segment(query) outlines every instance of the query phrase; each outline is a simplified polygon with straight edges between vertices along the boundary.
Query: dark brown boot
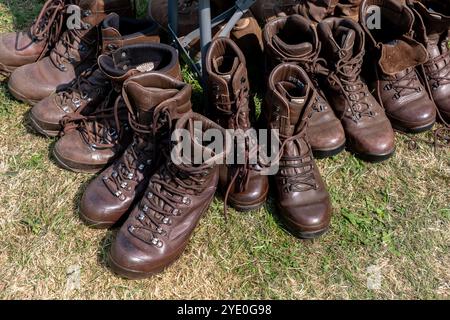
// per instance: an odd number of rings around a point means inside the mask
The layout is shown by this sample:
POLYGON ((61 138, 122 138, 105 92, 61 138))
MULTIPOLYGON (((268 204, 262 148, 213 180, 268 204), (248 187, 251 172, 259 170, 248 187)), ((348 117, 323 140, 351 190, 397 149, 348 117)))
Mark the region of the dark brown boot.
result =
POLYGON ((400 131, 416 133, 430 130, 434 125, 436 118, 436 106, 429 96, 427 91, 419 79, 416 68, 428 61, 428 54, 424 46, 412 37, 415 19, 412 11, 406 6, 392 0, 379 1, 375 0, 364 0, 361 5, 361 12, 360 17, 361 23, 367 35, 367 42, 368 54, 366 58, 368 68, 367 73, 371 77, 368 81, 376 94, 379 101, 383 106, 394 128, 400 131), (381 16, 381 29, 370 28, 367 23, 371 13, 370 6, 378 6, 381 16))
MULTIPOLYGON (((70 87, 61 91, 52 94, 35 105, 32 109, 30 115, 31 124, 36 131, 46 136, 53 137, 58 135, 62 128, 60 123, 63 117, 75 112, 79 109, 87 110, 92 107, 98 106, 106 97, 111 89, 111 82, 97 66, 83 73, 79 78, 74 81, 70 87)), ((102 54, 110 54, 120 48, 131 44, 159 42, 159 37, 157 34, 157 25, 147 20, 138 20, 127 18, 120 18, 117 14, 111 13, 105 20, 102 25, 102 54)))
MULTIPOLYGON (((252 129, 251 116, 254 112, 254 107, 250 99, 249 84, 245 58, 242 52, 233 41, 227 38, 218 38, 212 42, 206 56, 206 69, 208 80, 209 101, 212 105, 212 114, 217 123, 226 129, 241 130, 245 133, 252 129)), ((254 210, 262 206, 266 201, 268 195, 269 187, 267 176, 261 175, 258 165, 243 164, 224 166, 221 170, 220 188, 225 192, 226 200, 236 209, 240 211, 254 210)), ((246 144, 246 150, 251 147, 246 144)), ((250 143, 247 138, 245 143, 250 143)))
POLYGON ((11 76, 8 84, 9 89, 13 96, 20 100, 33 105, 57 91, 65 88, 71 84, 84 71, 95 65, 98 52, 100 32, 98 26, 106 17, 108 13, 115 12, 126 15, 132 11, 132 5, 130 0, 79 0, 79 5, 81 12, 81 29, 71 29, 64 32, 60 37, 58 42, 48 56, 37 62, 32 64, 26 65, 16 69, 11 76))
POLYGON ((160 72, 181 79, 181 73, 176 50, 172 47, 167 45, 150 43, 126 46, 116 51, 111 55, 103 55, 99 57, 98 62, 100 69, 113 82, 113 89, 103 103, 95 109, 87 111, 79 109, 74 113, 69 115, 63 119, 64 134, 60 140, 56 143, 53 154, 59 165, 66 169, 78 172, 98 172, 117 158, 128 146, 132 138, 132 132, 128 123, 128 109, 120 96, 123 82, 136 74, 146 72, 160 72))
POLYGON ((431 89, 431 93, 443 120, 450 123, 450 50, 449 46, 450 40, 450 3, 444 1, 432 0, 424 0, 421 2, 415 2, 413 7, 420 16, 423 21, 425 28, 425 43, 429 55, 429 59, 424 65, 425 73, 427 78, 428 84, 431 89))
POLYGON ((44 5, 40 13, 28 31, 22 32, 16 32, 4 33, 0 35, 0 73, 6 76, 8 76, 17 68, 27 64, 33 63, 43 58, 59 39, 60 35, 65 29, 65 19, 66 5, 76 1, 62 0, 48 0, 44 5))
POLYGON ((160 165, 161 156, 160 149, 167 146, 170 136, 172 125, 186 113, 191 111, 191 86, 167 76, 155 73, 136 75, 125 82, 123 88, 123 98, 130 114, 131 127, 134 132, 134 139, 132 143, 121 157, 90 184, 85 192, 81 202, 81 216, 88 224, 98 228, 107 228, 117 223, 128 210, 141 198, 151 176, 160 165), (173 123, 169 123, 169 118, 173 123))
MULTIPOLYGON (((193 232, 198 224, 201 217, 205 214, 214 198, 219 179, 219 167, 213 162, 206 162, 196 165, 185 163, 175 165, 169 155, 166 163, 162 166, 151 179, 142 201, 137 205, 118 233, 117 237, 113 242, 109 260, 113 271, 124 277, 132 279, 146 278, 162 271, 178 259, 185 249, 193 232)), ((191 137, 187 140, 192 142, 192 149, 200 149, 201 154, 211 154, 212 150, 200 145, 192 134, 200 121, 203 130, 212 129, 218 130, 225 134, 223 129, 208 119, 199 115, 190 113, 177 122, 176 130, 185 129, 191 137)), ((220 153, 215 156, 220 158, 220 153)))
POLYGON ((322 45, 321 57, 328 62, 329 74, 323 86, 327 96, 336 113, 340 117, 346 133, 348 148, 362 158, 369 161, 382 161, 391 157, 395 150, 395 141, 393 129, 383 109, 372 95, 360 75, 363 61, 365 40, 363 31, 357 23, 349 19, 335 18, 327 18, 318 25, 318 32, 322 45))
POLYGON ((259 0, 252 6, 251 10, 259 21, 264 24, 278 17, 282 17, 299 14, 307 18, 314 23, 318 23, 325 18, 333 14, 335 7, 339 0, 259 0))
POLYGON ((275 68, 270 76, 268 89, 263 110, 268 122, 269 129, 279 130, 280 142, 280 166, 279 171, 275 178, 277 197, 277 204, 281 218, 294 235, 304 238, 314 238, 320 236, 328 230, 332 212, 330 198, 315 162, 311 148, 308 142, 306 130, 309 117, 313 110, 314 103, 317 93, 312 83, 309 79, 305 71, 298 66, 291 64, 282 64, 275 68))
POLYGON ((318 93, 317 100, 313 105, 314 112, 311 117, 307 131, 308 133, 309 141, 314 153, 317 158, 330 157, 340 153, 345 147, 345 133, 340 121, 335 115, 319 85, 319 79, 324 71, 324 67, 319 62, 319 55, 321 46, 316 29, 307 19, 299 15, 293 15, 291 16, 278 18, 266 24, 264 31, 264 36, 266 59, 267 74, 269 74, 276 65, 283 63, 291 63, 299 65, 306 71, 313 82, 318 93))

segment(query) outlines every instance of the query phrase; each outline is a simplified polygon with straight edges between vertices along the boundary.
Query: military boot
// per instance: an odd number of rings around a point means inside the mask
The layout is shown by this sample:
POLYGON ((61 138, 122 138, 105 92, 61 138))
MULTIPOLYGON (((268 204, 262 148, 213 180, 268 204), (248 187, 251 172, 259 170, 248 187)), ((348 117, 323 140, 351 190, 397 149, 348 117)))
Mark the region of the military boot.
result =
POLYGON ((309 1, 301 0, 257 0, 257 2, 253 5, 251 9, 258 21, 264 24, 278 17, 283 17, 296 14, 299 14, 307 18, 314 23, 318 23, 325 18, 333 14, 338 0, 307 0, 309 1))
MULTIPOLYGON (((106 97, 111 89, 111 82, 102 71, 98 69, 97 65, 80 75, 68 88, 52 94, 35 105, 32 109, 30 115, 31 124, 36 131, 46 136, 53 137, 58 135, 62 128, 60 123, 63 117, 75 112, 81 108, 85 112, 91 108, 99 105, 106 97)), ((120 18, 116 13, 111 13, 104 21, 102 25, 102 54, 109 54, 122 47, 133 44, 155 42, 159 42, 159 37, 157 34, 157 25, 147 20, 136 20, 124 17, 120 18)))
POLYGON ((56 143, 53 154, 58 164, 63 168, 77 172, 98 172, 119 157, 132 141, 132 131, 128 122, 129 116, 126 105, 121 97, 122 85, 127 79, 139 73, 152 72, 160 72, 181 79, 181 73, 176 50, 168 45, 150 43, 131 45, 117 50, 111 55, 103 55, 99 57, 98 62, 100 69, 112 82, 113 88, 103 103, 96 108, 84 113, 84 109, 80 109, 64 118, 62 124, 64 128, 62 138, 56 143))
POLYGON ((329 227, 332 212, 330 198, 315 162, 310 144, 308 142, 306 129, 313 107, 317 93, 312 83, 303 69, 296 65, 290 64, 281 64, 273 70, 270 76, 263 111, 268 123, 268 128, 272 130, 279 130, 280 143, 279 170, 274 178, 276 187, 277 201, 280 216, 282 220, 293 234, 301 238, 315 238, 325 233, 329 227))
POLYGON ((219 130, 224 135, 226 134, 222 128, 208 119, 198 114, 190 113, 177 122, 176 130, 184 130, 188 135, 187 139, 190 143, 194 154, 213 154, 213 158, 201 161, 197 165, 184 153, 186 160, 180 161, 181 157, 168 156, 167 160, 152 177, 144 196, 141 201, 134 209, 118 233, 112 245, 109 261, 113 271, 126 278, 135 279, 145 278, 160 272, 177 260, 185 249, 193 232, 198 224, 200 219, 207 211, 214 198, 219 179, 219 170, 215 159, 225 158, 223 154, 216 153, 198 142, 197 131, 201 134, 209 129, 219 130))
POLYGON ((320 62, 319 55, 321 48, 316 29, 307 19, 299 15, 292 15, 292 16, 277 18, 266 24, 264 31, 264 37, 267 74, 269 74, 276 65, 283 63, 292 63, 301 66, 307 73, 310 78, 313 82, 318 93, 317 98, 313 106, 314 111, 309 122, 307 130, 310 144, 316 157, 320 158, 333 156, 344 150, 345 146, 345 133, 341 123, 330 106, 319 84, 320 78, 325 71, 324 67, 320 62))
POLYGON ((99 45, 98 41, 100 34, 98 25, 104 20, 108 13, 116 12, 122 15, 130 15, 132 11, 131 0, 79 0, 78 4, 81 14, 81 19, 80 26, 73 26, 61 35, 58 42, 48 56, 37 62, 17 68, 11 76, 8 85, 9 89, 13 96, 20 100, 33 105, 57 91, 66 88, 86 70, 95 65, 97 57, 99 45))
POLYGON ((400 131, 415 133, 427 131, 432 128, 436 120, 436 107, 419 78, 416 68, 428 61, 428 54, 424 46, 413 38, 415 18, 413 12, 406 6, 392 0, 381 1, 365 0, 361 5, 360 21, 367 35, 367 42, 368 54, 366 58, 367 64, 367 79, 377 96, 378 100, 383 106, 394 128, 400 131), (371 28, 370 22, 373 6, 377 6, 381 15, 380 19, 381 29, 371 28))
POLYGON ((415 2, 413 7, 422 19, 425 27, 425 43, 429 55, 429 59, 424 65, 425 73, 427 78, 428 84, 431 89, 431 93, 443 120, 450 123, 450 4, 444 1, 430 0, 424 0, 421 2, 415 2))
MULTIPOLYGON (((245 134, 252 131, 251 116, 254 112, 254 107, 250 99, 249 84, 245 58, 242 52, 233 41, 227 38, 218 38, 212 42, 206 56, 206 70, 208 77, 208 84, 209 98, 213 108, 212 113, 218 124, 227 129, 240 130, 245 134)), ((230 204, 239 211, 244 211, 256 209, 262 206, 266 201, 269 189, 267 176, 261 175, 259 166, 244 164, 225 166, 221 167, 220 186, 230 204)), ((252 148, 249 141, 250 137, 245 137, 246 149, 252 148)))
POLYGON ((130 115, 130 125, 134 132, 134 139, 132 143, 121 157, 90 184, 85 192, 81 202, 81 217, 90 225, 100 228, 107 228, 113 225, 140 199, 148 184, 149 178, 160 165, 161 155, 159 151, 165 141, 170 139, 172 124, 179 119, 186 113, 191 111, 191 86, 167 76, 155 73, 139 74, 129 79, 124 83, 122 95, 130 115))
POLYGON ((0 34, 0 74, 8 76, 18 67, 35 62, 43 58, 59 39, 60 35, 65 29, 65 20, 66 6, 76 1, 62 0, 48 0, 42 8, 37 18, 28 30, 23 32, 13 32, 0 34))
POLYGON ((386 160, 395 152, 393 129, 382 108, 370 92, 367 86, 361 78, 361 69, 365 52, 364 47, 365 40, 363 31, 357 23, 349 19, 335 18, 327 18, 318 25, 318 32, 322 45, 321 57, 328 62, 329 73, 323 84, 326 94, 338 117, 340 117, 347 137, 347 147, 357 155, 365 160, 376 162, 386 160))

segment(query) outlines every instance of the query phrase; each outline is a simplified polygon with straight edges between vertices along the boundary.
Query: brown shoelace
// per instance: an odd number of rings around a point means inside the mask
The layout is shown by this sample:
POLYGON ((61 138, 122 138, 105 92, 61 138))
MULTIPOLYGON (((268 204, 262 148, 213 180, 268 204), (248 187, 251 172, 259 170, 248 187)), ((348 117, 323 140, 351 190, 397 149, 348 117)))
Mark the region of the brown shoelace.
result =
POLYGON ((347 116, 357 123, 362 117, 373 117, 374 115, 369 104, 360 100, 369 95, 367 86, 361 81, 360 76, 364 52, 364 50, 357 55, 347 61, 341 59, 337 64, 335 72, 330 73, 329 78, 339 86, 346 97, 349 102, 350 100, 350 108, 344 111, 341 118, 342 119, 347 116))
POLYGON ((150 183, 151 189, 144 197, 140 204, 136 223, 129 227, 128 231, 135 237, 148 244, 159 248, 163 247, 164 243, 160 238, 167 235, 166 226, 172 225, 172 218, 183 214, 182 210, 178 209, 179 205, 190 205, 191 201, 190 196, 197 196, 204 191, 205 178, 209 173, 210 167, 204 166, 194 167, 182 165, 177 166, 169 161, 165 164, 160 173, 155 174, 150 183))
POLYGON ((39 14, 37 18, 33 24, 30 29, 30 35, 34 41, 46 41, 46 48, 41 54, 38 60, 42 58, 46 53, 49 47, 52 47, 59 39, 60 34, 63 29, 64 20, 65 16, 65 10, 66 6, 64 0, 48 0, 44 5, 39 14))

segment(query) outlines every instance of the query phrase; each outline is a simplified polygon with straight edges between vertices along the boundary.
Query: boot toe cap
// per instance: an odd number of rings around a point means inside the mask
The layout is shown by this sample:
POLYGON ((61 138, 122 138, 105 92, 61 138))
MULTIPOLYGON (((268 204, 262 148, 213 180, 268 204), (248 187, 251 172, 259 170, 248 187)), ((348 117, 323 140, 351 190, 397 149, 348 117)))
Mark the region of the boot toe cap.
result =
POLYGON ((38 126, 40 130, 38 131, 50 131, 54 133, 59 132, 61 128, 60 122, 66 113, 56 107, 52 101, 52 95, 42 100, 32 107, 30 115, 32 122, 38 126))

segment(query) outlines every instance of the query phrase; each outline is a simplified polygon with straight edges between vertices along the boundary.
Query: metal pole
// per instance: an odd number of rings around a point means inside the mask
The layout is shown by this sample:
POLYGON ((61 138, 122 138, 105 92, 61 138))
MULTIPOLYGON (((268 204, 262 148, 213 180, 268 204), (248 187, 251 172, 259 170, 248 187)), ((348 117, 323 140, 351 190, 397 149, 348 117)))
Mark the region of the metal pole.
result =
MULTIPOLYGON (((176 0, 168 0, 168 19, 169 27, 174 35, 178 35, 178 1, 176 0)), ((177 41, 173 39, 171 39, 175 42, 177 41)))
POLYGON ((204 77, 205 63, 205 59, 209 44, 211 43, 212 37, 211 14, 210 0, 199 0, 199 6, 200 28, 200 41, 201 45, 202 63, 202 77, 204 81, 204 77))

